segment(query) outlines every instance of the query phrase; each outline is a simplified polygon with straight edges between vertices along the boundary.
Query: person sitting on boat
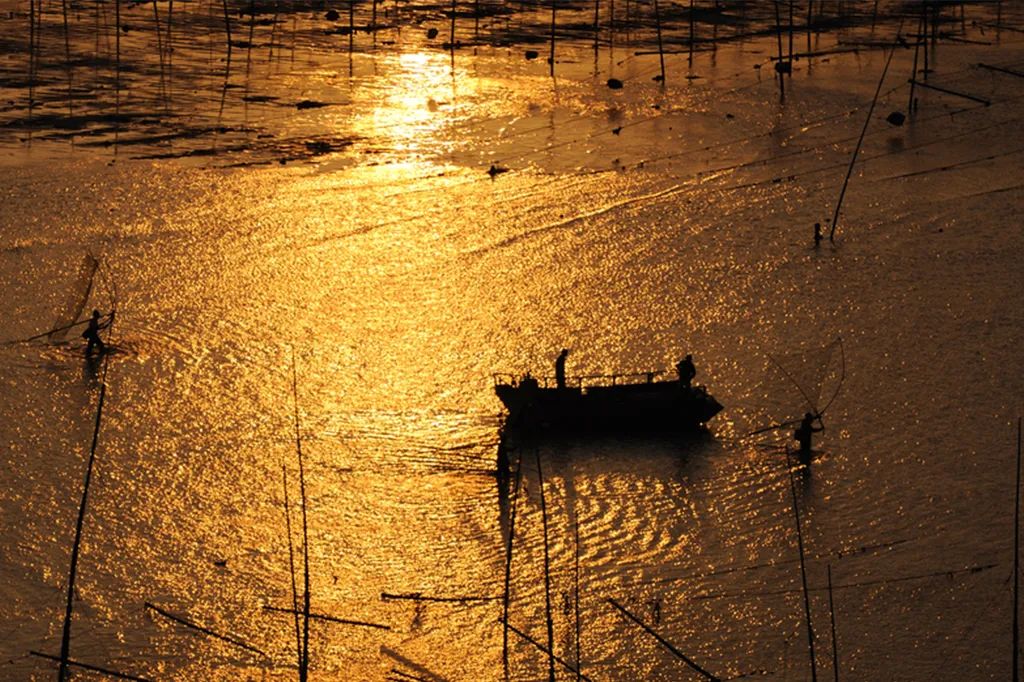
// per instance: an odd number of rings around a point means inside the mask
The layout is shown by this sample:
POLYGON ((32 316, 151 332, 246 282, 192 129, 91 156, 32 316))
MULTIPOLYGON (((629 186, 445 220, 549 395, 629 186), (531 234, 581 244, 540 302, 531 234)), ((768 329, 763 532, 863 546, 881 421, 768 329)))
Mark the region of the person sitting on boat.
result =
POLYGON ((105 353, 106 347, 99 335, 99 331, 108 328, 112 321, 113 312, 105 321, 101 322, 101 315, 100 311, 94 309, 91 318, 81 336, 88 341, 85 353, 87 357, 92 356, 94 347, 98 347, 99 354, 105 353))
POLYGON ((692 355, 687 354, 684 359, 678 362, 676 367, 681 385, 686 388, 690 388, 692 380, 696 374, 696 370, 692 359, 692 355))
POLYGON ((562 389, 566 388, 565 363, 569 350, 563 348, 560 353, 555 362, 555 370, 556 384, 557 388, 562 389))
POLYGON ((814 427, 813 424, 814 420, 818 419, 820 424, 820 418, 808 412, 806 412, 799 426, 794 432, 794 438, 799 442, 799 450, 800 460, 802 464, 808 464, 810 460, 812 441, 812 434, 823 430, 824 426, 814 427))
POLYGON ((527 371, 520 381, 520 387, 524 389, 535 389, 538 387, 538 383, 537 379, 533 377, 529 371, 527 371))

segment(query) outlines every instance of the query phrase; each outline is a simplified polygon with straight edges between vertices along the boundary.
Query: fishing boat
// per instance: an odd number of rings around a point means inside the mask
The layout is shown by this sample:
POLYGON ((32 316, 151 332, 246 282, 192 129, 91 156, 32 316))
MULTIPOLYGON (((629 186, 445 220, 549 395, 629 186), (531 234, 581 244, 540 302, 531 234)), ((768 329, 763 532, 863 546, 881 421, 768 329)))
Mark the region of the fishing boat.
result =
POLYGON ((565 387, 557 387, 553 378, 499 374, 494 374, 494 391, 508 411, 507 427, 586 431, 689 430, 701 428, 724 408, 702 385, 689 386, 678 380, 656 380, 661 371, 629 374, 579 376, 567 379, 565 387))

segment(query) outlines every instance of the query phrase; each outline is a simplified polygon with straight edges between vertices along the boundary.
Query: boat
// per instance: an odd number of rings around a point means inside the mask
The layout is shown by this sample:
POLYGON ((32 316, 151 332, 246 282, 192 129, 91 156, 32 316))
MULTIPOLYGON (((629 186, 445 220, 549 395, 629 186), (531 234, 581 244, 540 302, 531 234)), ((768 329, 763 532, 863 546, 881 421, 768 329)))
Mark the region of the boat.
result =
POLYGON ((582 431, 692 430, 701 428, 724 408, 702 385, 685 385, 681 380, 654 380, 663 372, 584 376, 567 379, 564 387, 557 387, 553 378, 526 375, 494 374, 494 391, 508 411, 506 426, 512 428, 582 431))

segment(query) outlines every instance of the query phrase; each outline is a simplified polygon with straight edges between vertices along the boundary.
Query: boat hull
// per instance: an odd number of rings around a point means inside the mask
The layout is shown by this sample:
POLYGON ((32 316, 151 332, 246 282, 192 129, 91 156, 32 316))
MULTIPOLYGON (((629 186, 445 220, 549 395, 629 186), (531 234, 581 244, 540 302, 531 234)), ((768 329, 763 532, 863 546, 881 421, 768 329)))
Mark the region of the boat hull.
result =
POLYGON ((682 430, 701 428, 724 407, 701 387, 684 387, 677 380, 623 385, 561 388, 547 388, 526 384, 497 383, 494 391, 509 412, 507 423, 508 427, 594 431, 682 430))

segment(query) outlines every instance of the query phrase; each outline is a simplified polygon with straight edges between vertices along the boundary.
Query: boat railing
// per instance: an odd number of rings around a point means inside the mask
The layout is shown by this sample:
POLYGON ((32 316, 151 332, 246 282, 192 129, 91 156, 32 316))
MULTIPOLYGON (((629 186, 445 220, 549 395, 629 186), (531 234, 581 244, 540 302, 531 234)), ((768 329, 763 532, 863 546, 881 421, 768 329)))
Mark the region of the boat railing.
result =
MULTIPOLYGON (((566 376, 566 386, 581 389, 602 386, 614 386, 622 384, 653 383, 656 377, 666 373, 662 370, 642 372, 607 374, 598 374, 566 376)), ((520 385, 524 379, 528 377, 535 380, 540 388, 553 388, 557 386, 556 376, 533 376, 528 373, 524 375, 518 375, 510 373, 494 373, 493 378, 495 386, 506 385, 515 387, 520 385)))

